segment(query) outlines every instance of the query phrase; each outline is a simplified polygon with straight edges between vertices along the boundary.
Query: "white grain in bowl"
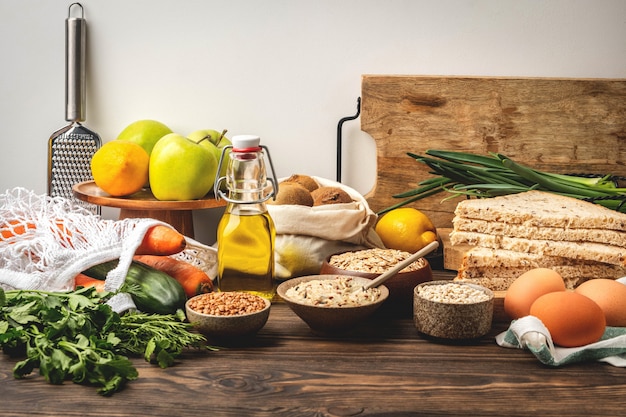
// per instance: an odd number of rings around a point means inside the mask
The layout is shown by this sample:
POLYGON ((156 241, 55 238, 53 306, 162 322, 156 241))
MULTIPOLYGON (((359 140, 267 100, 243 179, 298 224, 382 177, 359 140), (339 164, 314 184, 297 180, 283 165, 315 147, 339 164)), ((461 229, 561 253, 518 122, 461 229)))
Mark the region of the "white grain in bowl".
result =
POLYGON ((416 285, 414 292, 414 322, 416 327, 420 332, 433 337, 445 339, 471 339, 483 336, 491 329, 493 315, 494 295, 492 291, 484 287, 472 284, 447 281, 432 281, 416 285))

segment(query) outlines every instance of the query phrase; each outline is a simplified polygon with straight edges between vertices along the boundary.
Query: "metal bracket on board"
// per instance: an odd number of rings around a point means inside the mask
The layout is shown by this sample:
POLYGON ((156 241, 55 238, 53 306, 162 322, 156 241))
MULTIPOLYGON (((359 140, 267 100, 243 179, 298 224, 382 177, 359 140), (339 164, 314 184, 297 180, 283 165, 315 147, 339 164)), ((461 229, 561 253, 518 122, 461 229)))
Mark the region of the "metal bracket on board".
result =
POLYGON ((360 114, 361 98, 362 97, 358 97, 357 102, 357 111, 355 115, 345 117, 339 120, 337 128, 337 165, 336 178, 337 182, 341 182, 342 146, 342 128, 343 124, 347 121, 354 120, 358 118, 360 114))

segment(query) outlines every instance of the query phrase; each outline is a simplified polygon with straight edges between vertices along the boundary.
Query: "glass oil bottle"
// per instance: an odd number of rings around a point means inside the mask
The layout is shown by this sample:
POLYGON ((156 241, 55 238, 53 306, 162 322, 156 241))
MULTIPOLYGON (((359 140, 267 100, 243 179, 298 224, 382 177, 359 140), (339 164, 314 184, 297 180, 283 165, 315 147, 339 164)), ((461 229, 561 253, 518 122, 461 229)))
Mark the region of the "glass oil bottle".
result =
POLYGON ((278 186, 267 147, 260 145, 260 137, 253 135, 241 135, 232 137, 232 144, 223 149, 218 168, 218 177, 215 182, 214 189, 216 197, 226 200, 227 204, 217 229, 218 291, 246 291, 271 300, 275 293, 274 268, 274 251, 275 231, 274 224, 267 210, 265 202, 270 198, 275 197, 278 190, 278 186), (273 178, 267 178, 265 161, 264 157, 266 153, 272 172, 273 178), (219 177, 222 165, 227 158, 227 168, 225 177, 219 177), (221 186, 225 180, 227 195, 222 191, 221 186))

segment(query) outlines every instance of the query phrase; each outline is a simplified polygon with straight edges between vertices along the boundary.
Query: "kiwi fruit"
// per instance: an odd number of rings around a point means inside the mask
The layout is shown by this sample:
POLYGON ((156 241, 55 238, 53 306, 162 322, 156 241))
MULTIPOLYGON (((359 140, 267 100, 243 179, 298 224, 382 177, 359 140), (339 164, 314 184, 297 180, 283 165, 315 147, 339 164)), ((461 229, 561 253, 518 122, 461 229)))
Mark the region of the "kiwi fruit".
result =
POLYGON ((338 187, 328 186, 322 186, 310 193, 313 199, 313 205, 316 206, 327 204, 331 204, 348 203, 353 201, 349 194, 345 191, 338 187))
POLYGON ((294 174, 290 176, 290 177, 283 181, 283 183, 287 182, 292 183, 294 182, 304 186, 310 193, 320 187, 317 182, 311 177, 306 175, 298 174, 294 174))
POLYGON ((303 186, 297 183, 282 181, 278 188, 278 192, 276 196, 276 200, 270 199, 267 203, 278 205, 294 205, 313 206, 313 199, 311 193, 303 186))

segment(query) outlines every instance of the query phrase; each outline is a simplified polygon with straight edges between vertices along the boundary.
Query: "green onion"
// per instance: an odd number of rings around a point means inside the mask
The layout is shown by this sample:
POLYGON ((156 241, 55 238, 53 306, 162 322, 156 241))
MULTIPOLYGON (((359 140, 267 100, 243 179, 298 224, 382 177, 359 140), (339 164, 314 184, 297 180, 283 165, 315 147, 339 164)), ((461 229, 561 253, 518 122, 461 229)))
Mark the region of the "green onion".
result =
POLYGON ((408 152, 407 155, 428 166, 435 177, 425 179, 419 183, 417 188, 392 196, 403 200, 382 210, 377 214, 383 214, 391 210, 444 191, 450 194, 445 200, 461 196, 470 197, 486 198, 535 190, 539 190, 567 196, 592 202, 620 212, 626 212, 626 188, 617 188, 613 175, 577 175, 559 174, 537 170, 514 161, 505 155, 494 153, 484 156, 463 152, 439 150, 427 150, 423 156, 408 152))

